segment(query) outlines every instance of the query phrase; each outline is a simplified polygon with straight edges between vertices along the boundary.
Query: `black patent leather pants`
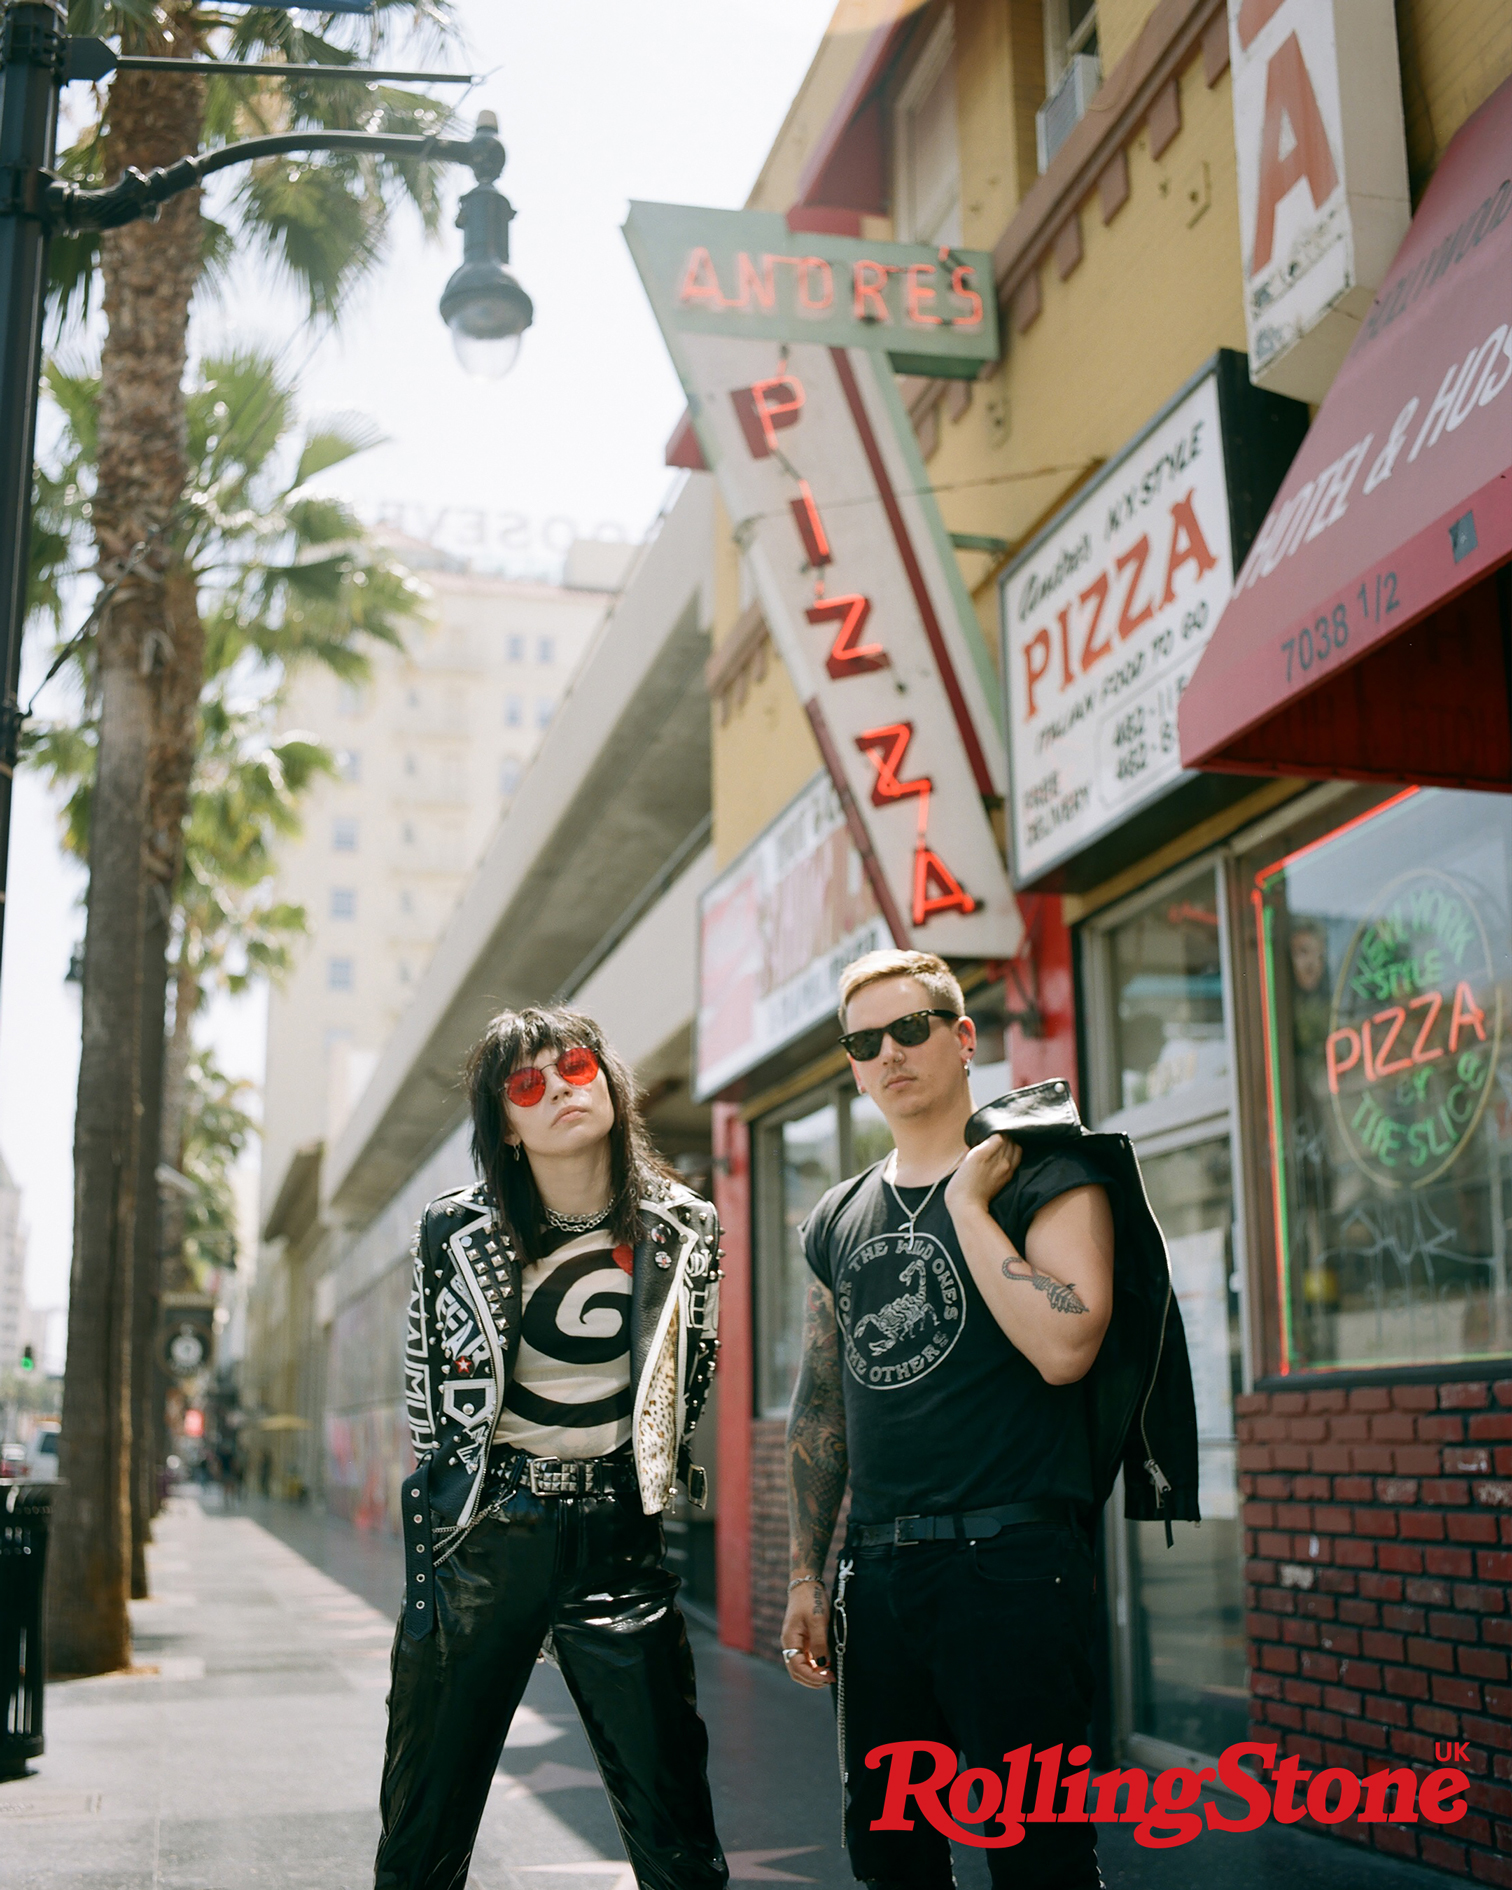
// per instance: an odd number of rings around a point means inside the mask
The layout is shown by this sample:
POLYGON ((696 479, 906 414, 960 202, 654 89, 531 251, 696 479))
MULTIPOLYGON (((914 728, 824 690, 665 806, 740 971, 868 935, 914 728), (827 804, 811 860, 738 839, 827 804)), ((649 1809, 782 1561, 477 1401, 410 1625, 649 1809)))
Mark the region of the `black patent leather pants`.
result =
POLYGON ((435 1571, 434 1626, 422 1639, 396 1633, 381 1802, 383 1833, 376 1860, 376 1890, 462 1890, 482 1812, 510 1723, 548 1629, 561 1672, 581 1715, 627 1852, 642 1890, 722 1890, 729 1873, 716 1835, 707 1776, 707 1733, 696 1710, 694 1667, 682 1616, 675 1604, 676 1580, 664 1569, 661 1520, 644 1514, 634 1494, 565 1499, 518 1491, 498 1516, 481 1520, 435 1571))

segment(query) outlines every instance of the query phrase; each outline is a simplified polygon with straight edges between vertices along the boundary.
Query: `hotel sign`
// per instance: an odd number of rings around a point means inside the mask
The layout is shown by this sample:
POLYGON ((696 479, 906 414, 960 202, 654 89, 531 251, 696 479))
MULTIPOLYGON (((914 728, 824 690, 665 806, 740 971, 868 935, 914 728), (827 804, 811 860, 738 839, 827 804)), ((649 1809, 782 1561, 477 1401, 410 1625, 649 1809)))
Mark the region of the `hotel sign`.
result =
POLYGON ((1022 927, 990 815, 1007 789, 997 678, 896 388, 895 371, 973 374, 998 353, 991 259, 986 254, 789 232, 781 215, 633 204, 625 233, 685 390, 705 461, 715 474, 771 634, 802 702, 887 933, 895 942, 957 956, 1007 957, 1019 947, 1022 927))

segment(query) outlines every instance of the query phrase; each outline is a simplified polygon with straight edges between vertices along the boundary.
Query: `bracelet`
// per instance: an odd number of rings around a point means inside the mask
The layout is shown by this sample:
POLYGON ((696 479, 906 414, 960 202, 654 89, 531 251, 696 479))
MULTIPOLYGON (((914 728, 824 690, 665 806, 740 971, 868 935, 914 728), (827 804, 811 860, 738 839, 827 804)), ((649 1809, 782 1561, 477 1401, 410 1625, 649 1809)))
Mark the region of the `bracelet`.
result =
POLYGON ((818 1585, 822 1590, 825 1586, 824 1578, 818 1575, 794 1577, 788 1582, 788 1591, 791 1592, 795 1587, 810 1583, 818 1585))

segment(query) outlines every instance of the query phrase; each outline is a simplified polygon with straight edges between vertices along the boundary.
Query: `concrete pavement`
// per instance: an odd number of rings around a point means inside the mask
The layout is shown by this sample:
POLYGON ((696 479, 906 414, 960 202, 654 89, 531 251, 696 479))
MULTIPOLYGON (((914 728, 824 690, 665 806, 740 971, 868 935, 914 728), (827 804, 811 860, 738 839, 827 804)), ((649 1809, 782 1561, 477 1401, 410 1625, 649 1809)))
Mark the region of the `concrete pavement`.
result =
MULTIPOLYGON (((30 1778, 0 1786, 0 1890, 359 1890, 371 1881, 389 1651, 403 1576, 397 1544, 364 1536, 318 1513, 255 1501, 233 1514, 179 1495, 160 1522, 151 1561, 153 1600, 133 1605, 139 1672, 51 1687, 47 1705, 47 1751, 30 1778)), ((826 1699, 799 1691, 772 1665, 729 1651, 694 1625, 701 1707, 710 1727, 715 1808, 735 1883, 796 1882, 847 1890, 852 1879, 840 1848, 832 1714, 826 1699)), ((635 1890, 591 1756, 558 1672, 540 1664, 509 1739, 474 1856, 472 1890, 635 1890)), ((1426 1890, 1440 1875, 1271 1825, 1243 1838, 1209 1834, 1177 1852, 1140 1850, 1130 1829, 1103 1827, 1099 1848, 1108 1890, 1339 1890, 1426 1890)), ((962 1890, 985 1890, 983 1858, 959 1855, 962 1890)))

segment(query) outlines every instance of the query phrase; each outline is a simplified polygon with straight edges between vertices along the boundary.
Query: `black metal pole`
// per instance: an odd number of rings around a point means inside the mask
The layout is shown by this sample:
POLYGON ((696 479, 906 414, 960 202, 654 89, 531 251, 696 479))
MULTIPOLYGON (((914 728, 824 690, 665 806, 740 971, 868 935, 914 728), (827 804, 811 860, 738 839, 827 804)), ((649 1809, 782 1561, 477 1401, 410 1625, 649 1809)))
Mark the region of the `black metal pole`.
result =
POLYGON ((27 600, 33 461, 40 378, 49 227, 41 199, 43 176, 54 160, 58 100, 66 48, 64 15, 50 0, 0 0, 0 281, 0 690, 0 951, 3 947, 13 783, 21 719, 19 700, 22 635, 27 600))

